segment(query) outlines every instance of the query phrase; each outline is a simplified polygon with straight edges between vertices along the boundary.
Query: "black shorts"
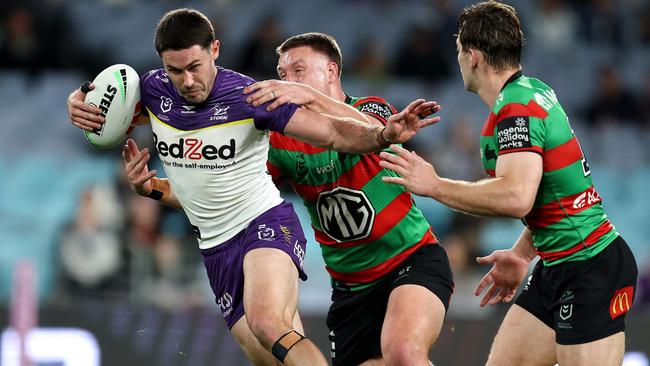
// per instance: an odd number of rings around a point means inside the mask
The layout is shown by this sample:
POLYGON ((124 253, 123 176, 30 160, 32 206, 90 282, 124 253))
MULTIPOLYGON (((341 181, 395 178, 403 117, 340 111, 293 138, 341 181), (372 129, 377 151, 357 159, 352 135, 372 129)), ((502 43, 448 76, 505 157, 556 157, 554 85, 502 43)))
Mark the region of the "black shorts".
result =
POLYGON ((332 361, 334 366, 357 365, 369 359, 381 357, 381 345, 380 340, 382 327, 390 294, 396 287, 407 284, 413 284, 420 285, 428 289, 438 297, 447 309, 453 289, 453 281, 448 259, 445 251, 441 245, 424 245, 414 252, 392 271, 372 286, 358 291, 352 291, 341 286, 335 284, 332 295, 332 303, 327 316, 327 323, 332 349, 332 361))
POLYGON ((638 272, 636 262, 632 253, 624 240, 619 236, 601 252, 589 260, 567 262, 552 266, 544 267, 541 260, 537 263, 527 284, 515 303, 534 315, 555 331, 557 343, 564 345, 583 344, 610 336, 625 329, 625 316, 632 305, 635 293, 638 272))

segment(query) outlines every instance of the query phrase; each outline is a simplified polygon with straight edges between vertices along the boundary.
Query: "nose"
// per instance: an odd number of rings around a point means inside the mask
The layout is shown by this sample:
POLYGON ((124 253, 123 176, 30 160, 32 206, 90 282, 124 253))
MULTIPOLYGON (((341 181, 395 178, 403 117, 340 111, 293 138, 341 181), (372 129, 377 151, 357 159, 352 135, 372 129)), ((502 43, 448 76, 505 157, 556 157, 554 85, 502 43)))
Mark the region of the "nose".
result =
POLYGON ((189 71, 185 71, 183 74, 183 86, 188 89, 192 89, 191 88, 194 83, 193 75, 189 71))

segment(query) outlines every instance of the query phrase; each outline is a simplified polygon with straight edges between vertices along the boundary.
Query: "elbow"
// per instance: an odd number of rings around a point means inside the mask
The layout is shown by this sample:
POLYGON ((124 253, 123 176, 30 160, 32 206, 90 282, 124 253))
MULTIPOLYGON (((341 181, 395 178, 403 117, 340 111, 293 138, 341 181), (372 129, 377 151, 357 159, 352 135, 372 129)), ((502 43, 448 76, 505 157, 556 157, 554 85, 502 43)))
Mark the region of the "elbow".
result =
POLYGON ((510 198, 506 200, 507 204, 503 208, 504 212, 501 214, 514 218, 521 219, 525 217, 532 210, 534 202, 534 195, 532 196, 523 192, 519 193, 514 193, 510 198))

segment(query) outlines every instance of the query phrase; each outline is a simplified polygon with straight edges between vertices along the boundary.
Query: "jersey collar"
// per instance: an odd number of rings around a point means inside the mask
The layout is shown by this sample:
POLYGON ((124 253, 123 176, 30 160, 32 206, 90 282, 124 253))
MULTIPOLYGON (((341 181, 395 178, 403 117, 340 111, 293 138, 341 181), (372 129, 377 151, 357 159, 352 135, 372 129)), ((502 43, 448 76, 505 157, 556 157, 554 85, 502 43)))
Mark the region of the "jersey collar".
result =
POLYGON ((508 84, 509 84, 520 78, 523 74, 522 70, 519 70, 515 73, 506 81, 501 89, 502 92, 508 84))

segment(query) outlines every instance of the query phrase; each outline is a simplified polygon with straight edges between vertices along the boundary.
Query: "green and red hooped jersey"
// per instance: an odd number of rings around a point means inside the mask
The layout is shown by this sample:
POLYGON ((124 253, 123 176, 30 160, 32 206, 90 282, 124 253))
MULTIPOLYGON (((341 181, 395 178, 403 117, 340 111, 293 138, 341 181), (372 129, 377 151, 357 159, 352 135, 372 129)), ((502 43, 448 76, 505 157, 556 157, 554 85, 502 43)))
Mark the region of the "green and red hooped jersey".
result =
POLYGON ((527 77, 519 72, 510 78, 497 98, 493 109, 483 127, 480 140, 481 146, 481 157, 484 168, 489 175, 494 176, 497 156, 514 152, 527 151, 540 154, 543 159, 543 174, 533 207, 523 221, 533 234, 535 248, 546 266, 569 261, 586 260, 596 255, 619 235, 608 219, 602 206, 601 198, 593 185, 590 171, 582 150, 568 119, 553 90, 538 79, 527 77))
MULTIPOLYGON (((276 184, 286 179, 302 199, 309 213, 316 239, 320 245, 326 268, 333 280, 352 285, 353 289, 365 288, 392 270, 409 255, 421 246, 438 242, 430 226, 419 209, 414 204, 412 197, 402 186, 383 183, 380 178, 396 174, 380 167, 378 154, 348 154, 319 148, 272 131, 270 138, 270 148, 267 166, 276 184)), ((346 98, 346 103, 374 117, 385 124, 389 116, 396 110, 380 97, 346 98)))

